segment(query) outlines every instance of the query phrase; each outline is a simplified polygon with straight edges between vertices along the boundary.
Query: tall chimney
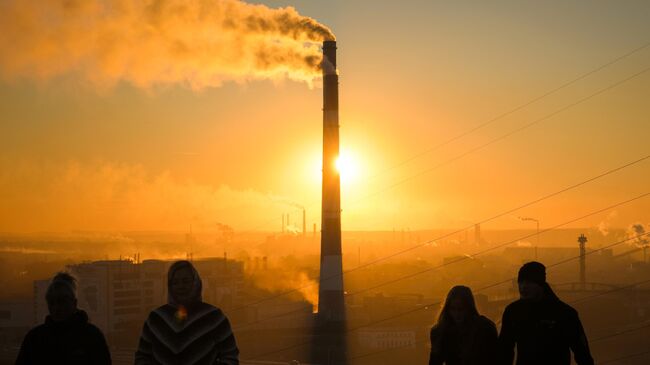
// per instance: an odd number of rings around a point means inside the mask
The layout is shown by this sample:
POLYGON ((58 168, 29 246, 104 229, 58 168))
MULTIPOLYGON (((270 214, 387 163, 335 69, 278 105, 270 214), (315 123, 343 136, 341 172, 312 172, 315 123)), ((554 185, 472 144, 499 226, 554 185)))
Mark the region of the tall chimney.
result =
POLYGON ((340 182, 340 176, 336 166, 336 160, 339 154, 339 117, 338 94, 338 77, 336 67, 336 41, 323 41, 323 48, 323 149, 322 200, 321 249, 318 318, 327 323, 344 321, 344 303, 342 269, 341 230, 340 182))
POLYGON ((302 213, 302 232, 304 238, 306 235, 306 210, 303 206, 302 213))

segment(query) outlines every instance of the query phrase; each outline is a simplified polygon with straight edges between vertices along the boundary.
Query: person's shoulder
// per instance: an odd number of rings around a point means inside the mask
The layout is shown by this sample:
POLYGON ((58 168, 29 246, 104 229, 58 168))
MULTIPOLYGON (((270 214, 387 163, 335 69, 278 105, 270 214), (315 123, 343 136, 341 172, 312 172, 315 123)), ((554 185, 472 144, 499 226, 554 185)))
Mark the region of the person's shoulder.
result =
POLYGON ((506 306, 504 310, 504 313, 508 313, 511 312, 516 311, 523 307, 525 304, 521 299, 517 299, 506 306))
POLYGON ((150 320, 155 317, 170 318, 175 316, 176 312, 176 307, 175 309, 172 305, 166 304, 164 304, 150 311, 148 316, 147 319, 150 320))
POLYGON ((25 341, 31 340, 38 337, 43 336, 47 331, 48 333, 48 328, 47 324, 43 323, 36 326, 30 329, 25 336, 25 341))
POLYGON ((555 306, 557 311, 558 311, 563 315, 570 318, 577 318, 578 314, 577 310, 568 304, 560 300, 557 300, 555 306))
POLYGON ((97 338, 104 338, 104 335, 100 328, 95 325, 91 323, 86 323, 84 327, 85 327, 85 330, 88 335, 97 338))
POLYGON ((165 313, 169 312, 173 313, 176 312, 176 308, 173 306, 169 304, 164 304, 160 306, 151 310, 150 315, 155 313, 159 313, 163 312, 165 313))
POLYGON ((202 302, 200 302, 197 306, 197 311, 201 313, 207 314, 209 313, 213 315, 222 316, 226 317, 225 313, 218 307, 215 306, 208 303, 202 302))
POLYGON ((433 337, 437 336, 441 334, 442 330, 441 326, 438 324, 434 324, 436 325, 433 325, 430 331, 430 335, 433 337))
POLYGON ((482 315, 479 315, 477 322, 480 327, 487 328, 492 329, 492 328, 496 329, 496 326, 494 322, 488 318, 482 315))

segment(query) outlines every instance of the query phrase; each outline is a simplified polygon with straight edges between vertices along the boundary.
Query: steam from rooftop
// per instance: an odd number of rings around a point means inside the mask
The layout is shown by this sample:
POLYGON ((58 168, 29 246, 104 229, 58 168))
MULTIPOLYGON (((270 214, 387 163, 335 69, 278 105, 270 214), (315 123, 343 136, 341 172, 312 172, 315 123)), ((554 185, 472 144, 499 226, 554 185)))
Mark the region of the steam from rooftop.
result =
POLYGON ((321 42, 336 38, 328 28, 311 18, 303 16, 291 7, 273 9, 263 5, 255 5, 236 0, 189 1, 177 0, 138 1, 126 0, 8 0, 0 3, 0 75, 8 79, 25 78, 47 81, 59 76, 76 75, 96 86, 109 87, 121 81, 143 88, 180 83, 195 89, 218 86, 227 81, 245 82, 249 80, 286 78, 309 82, 320 76, 321 42))

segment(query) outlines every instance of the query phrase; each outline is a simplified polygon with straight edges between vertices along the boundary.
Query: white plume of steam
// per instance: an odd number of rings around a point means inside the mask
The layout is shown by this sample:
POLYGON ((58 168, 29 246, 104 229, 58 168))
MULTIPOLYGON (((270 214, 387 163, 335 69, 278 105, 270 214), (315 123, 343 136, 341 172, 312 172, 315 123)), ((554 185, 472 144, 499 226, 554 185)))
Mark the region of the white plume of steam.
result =
POLYGON ((286 298, 293 299, 300 297, 312 305, 312 311, 316 312, 318 304, 318 282, 312 278, 302 269, 283 263, 281 258, 279 262, 270 262, 268 270, 257 270, 250 267, 247 268, 247 274, 255 283, 259 287, 270 291, 274 293, 278 293, 290 291, 295 293, 295 295, 290 295, 286 298))
POLYGON ((218 86, 227 81, 243 82, 248 80, 289 78, 310 83, 320 75, 321 52, 319 46, 323 40, 334 40, 334 36, 328 28, 311 18, 300 15, 293 7, 272 9, 264 5, 255 5, 236 0, 7 0, 0 2, 0 75, 7 79, 28 78, 43 81, 70 74, 79 76, 97 87, 110 87, 121 81, 143 88, 174 84, 183 84, 195 89, 218 86))
POLYGON ((641 248, 646 248, 650 245, 650 241, 648 236, 647 231, 642 223, 636 223, 631 225, 628 229, 628 237, 632 239, 632 243, 641 248))
POLYGON ((598 228, 599 232, 605 237, 609 234, 610 230, 611 220, 617 217, 618 213, 614 210, 615 211, 610 212, 604 220, 599 223, 598 228))

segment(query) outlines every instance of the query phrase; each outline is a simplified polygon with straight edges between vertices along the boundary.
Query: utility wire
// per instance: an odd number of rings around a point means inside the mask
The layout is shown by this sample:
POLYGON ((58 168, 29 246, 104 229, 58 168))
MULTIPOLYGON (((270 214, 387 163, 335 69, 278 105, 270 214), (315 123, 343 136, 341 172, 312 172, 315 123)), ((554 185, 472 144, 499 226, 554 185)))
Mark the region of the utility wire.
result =
MULTIPOLYGON (((650 47, 650 41, 621 55, 564 83, 532 99, 490 119, 478 125, 426 150, 416 154, 394 165, 371 176, 368 180, 372 180, 377 177, 382 175, 396 168, 406 164, 420 157, 436 150, 455 141, 463 138, 501 119, 525 108, 578 82, 602 70, 650 47)), ((273 218, 257 226, 260 227, 278 219, 273 218)), ((306 207, 311 208, 319 202, 314 202, 306 207)))
POLYGON ((613 359, 598 363, 601 365, 613 363, 623 360, 625 360, 642 356, 650 354, 650 350, 640 352, 613 359))
MULTIPOLYGON (((462 228, 429 240, 419 244, 382 257, 351 269, 347 270, 340 274, 333 274, 323 279, 326 280, 350 273, 392 258, 428 245, 438 240, 449 237, 462 232, 478 224, 483 224, 488 222, 510 214, 521 209, 525 208, 563 193, 594 181, 650 159, 650 155, 646 155, 640 158, 611 169, 554 192, 548 194, 516 207, 474 223, 462 228)), ((239 310, 294 293, 314 285, 316 284, 312 283, 272 295, 240 307, 232 309, 231 311, 239 310)))
POLYGON ((440 143, 410 157, 371 176, 368 180, 372 180, 375 178, 391 171, 436 150, 471 134, 495 122, 519 111, 584 79, 591 75, 604 69, 649 47, 650 43, 646 43, 641 46, 634 49, 603 64, 580 75, 575 78, 547 91, 542 94, 492 118, 468 130, 454 136, 440 143))
MULTIPOLYGON (((426 170, 422 171, 384 189, 365 196, 351 203, 354 204, 360 201, 391 189, 408 181, 419 176, 462 158, 468 155, 506 138, 569 109, 641 75, 650 70, 650 66, 626 78, 616 82, 591 94, 561 108, 541 118, 535 120, 521 127, 515 129, 453 158, 426 170)), ((424 246, 436 240, 434 239, 423 244, 412 247, 370 262, 339 274, 338 273, 326 278, 326 280, 352 272, 386 260, 424 246)), ((316 284, 309 284, 305 286, 276 294, 249 304, 242 307, 233 309, 233 311, 256 305, 263 302, 293 293, 305 288, 315 285, 316 284)), ((495 219, 542 200, 547 197, 544 197, 539 200, 528 204, 505 213, 480 222, 475 224, 479 224, 495 219)), ((474 226, 474 224, 454 232, 447 235, 436 239, 440 239, 466 230, 474 226)), ((650 154, 644 157, 630 164, 634 164, 642 161, 650 157, 650 154)), ((647 44, 632 52, 646 48, 650 44, 647 44)), ((560 191, 553 195, 559 194, 565 191, 560 191)), ((586 181, 579 186, 590 181, 586 181)), ((626 165, 620 168, 628 167, 626 165)), ((570 186, 568 189, 574 188, 570 186)))
MULTIPOLYGON (((554 230, 558 228, 604 212, 623 205, 628 204, 634 201, 647 197, 650 193, 645 193, 635 197, 589 213, 585 215, 564 222, 550 227, 541 231, 519 237, 510 241, 505 242, 460 258, 413 273, 401 276, 397 278, 358 290, 347 295, 347 298, 360 294, 391 284, 408 279, 451 265, 458 263, 512 244, 524 239, 539 235, 554 230)), ((248 327, 255 324, 299 313, 303 313, 306 315, 312 315, 309 313, 305 313, 304 309, 301 308, 283 313, 275 316, 269 317, 245 324, 238 328, 248 327)), ((569 258, 568 261, 574 260, 569 258)), ((499 285, 504 282, 500 282, 499 285)))
POLYGON ((547 120, 555 116, 589 100, 624 83, 633 79, 649 71, 650 66, 640 71, 605 87, 574 102, 566 105, 543 117, 534 120, 522 126, 516 128, 487 142, 477 146, 456 156, 401 180, 384 188, 371 193, 351 202, 350 205, 356 204, 366 199, 393 189, 415 178, 417 178, 461 159, 467 156, 525 130, 537 124, 547 120))
MULTIPOLYGON (((650 280, 644 280, 623 287, 615 288, 604 292, 570 301, 569 304, 574 304, 589 301, 602 296, 607 295, 623 290, 639 286, 650 282, 650 280)), ((602 336, 589 341, 591 343, 593 343, 612 338, 650 327, 650 323, 649 325, 642 326, 608 335, 602 336)), ((400 349, 405 347, 396 347, 367 353, 354 357, 350 358, 350 360, 371 356, 400 349)), ((615 246, 650 234, 650 232, 646 233, 617 242, 597 250, 598 251, 613 247, 615 246)), ((511 278, 500 282, 495 283, 479 289, 475 292, 477 292, 510 282, 514 279, 511 278)), ((547 267, 550 268, 563 264, 581 257, 582 256, 576 256, 571 258, 557 262, 547 267)), ((442 301, 438 301, 438 302, 425 306, 425 308, 441 305, 442 301)), ((416 342, 416 344, 428 341, 428 339, 424 339, 416 342)), ((589 254, 593 253, 595 251, 591 251, 589 254)))
MULTIPOLYGON (((417 312, 421 310, 426 310, 430 307, 440 305, 441 301, 440 301, 419 307, 378 320, 374 321, 346 330, 344 333, 349 333, 354 332, 360 329, 402 317, 409 314, 417 312)), ((605 249, 609 248, 649 235, 649 232, 629 237, 625 239, 589 252, 585 254, 585 256, 599 252, 605 249)), ((304 341, 297 344, 277 350, 256 356, 251 359, 255 359, 283 352, 294 348, 298 348, 307 345, 311 343, 311 341, 304 341)), ((513 281, 511 278, 506 280, 498 282, 482 287, 474 292, 478 292, 513 281)), ((551 268, 579 258, 582 256, 580 255, 574 257, 554 263, 546 268, 551 268)), ((642 196, 646 196, 650 193, 647 193, 642 196)))

